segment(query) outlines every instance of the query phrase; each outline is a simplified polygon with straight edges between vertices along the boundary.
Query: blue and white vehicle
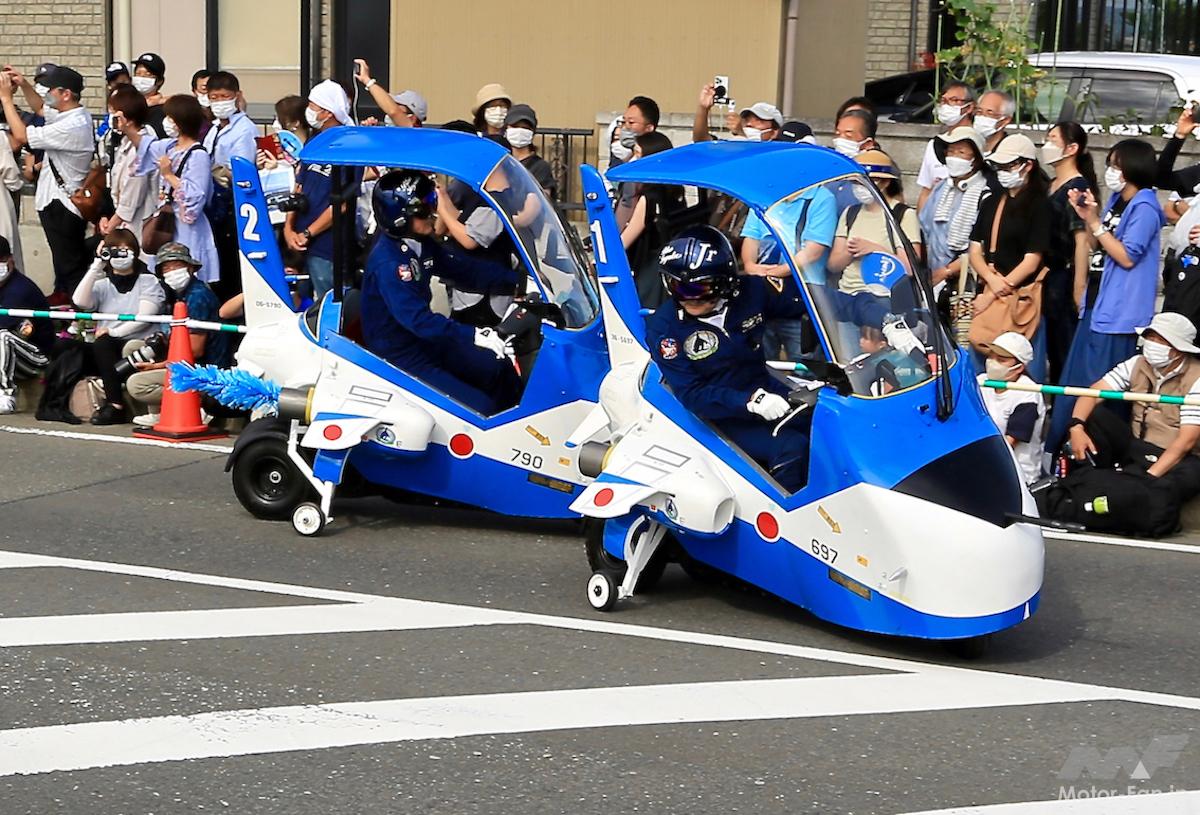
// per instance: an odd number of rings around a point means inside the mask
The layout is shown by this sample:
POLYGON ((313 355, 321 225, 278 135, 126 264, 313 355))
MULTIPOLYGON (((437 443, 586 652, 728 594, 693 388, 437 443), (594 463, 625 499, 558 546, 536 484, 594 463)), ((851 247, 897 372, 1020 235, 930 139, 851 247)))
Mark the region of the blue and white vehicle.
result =
POLYGON ((594 277, 579 241, 522 166, 496 143, 461 133, 420 129, 341 127, 311 140, 300 154, 303 161, 330 166, 335 199, 349 187, 354 167, 404 168, 445 175, 471 188, 499 217, 528 276, 526 317, 533 314, 529 352, 517 358, 525 383, 520 403, 493 416, 480 414, 367 350, 356 339, 357 308, 353 297, 341 298, 341 282, 355 267, 351 256, 354 198, 347 198, 347 217, 334 207, 335 286, 323 300, 302 313, 293 303, 255 167, 236 159, 233 170, 248 332, 237 354, 237 368, 280 385, 279 416, 252 422, 241 435, 228 463, 239 502, 258 518, 290 519, 301 534, 317 534, 330 519, 334 490, 347 479, 394 492, 446 500, 514 515, 553 518, 577 517, 568 507, 591 479, 581 475, 567 437, 593 409, 609 362, 594 277), (497 174, 528 181, 519 212, 509 211, 515 204, 490 192, 488 180, 497 174))
MULTIPOLYGON (((906 380, 889 384, 879 378, 878 359, 859 349, 858 332, 817 270, 803 263, 794 247, 795 203, 819 199, 842 215, 856 203, 855 186, 877 193, 858 164, 824 148, 806 145, 727 143, 689 145, 637 160, 608 173, 609 181, 676 185, 737 198, 769 226, 803 298, 820 346, 807 359, 770 365, 790 385, 793 410, 783 421, 811 422, 810 466, 806 485, 791 494, 714 426, 694 416, 672 393, 644 340, 644 319, 601 177, 588 166, 582 171, 612 367, 601 388, 599 406, 570 439, 582 448, 581 468, 595 479, 571 506, 597 522, 589 539, 589 602, 604 611, 659 574, 665 557, 677 557, 689 571, 714 569, 781 597, 832 623, 868 632, 973 643, 1025 620, 1037 610, 1043 577, 1043 540, 1032 498, 1019 476, 1011 452, 984 409, 969 361, 955 347, 934 313, 932 289, 890 212, 881 207, 910 269, 886 293, 889 310, 902 315, 921 348, 913 348, 906 380)), ((884 266, 901 262, 895 255, 883 258, 884 266)))

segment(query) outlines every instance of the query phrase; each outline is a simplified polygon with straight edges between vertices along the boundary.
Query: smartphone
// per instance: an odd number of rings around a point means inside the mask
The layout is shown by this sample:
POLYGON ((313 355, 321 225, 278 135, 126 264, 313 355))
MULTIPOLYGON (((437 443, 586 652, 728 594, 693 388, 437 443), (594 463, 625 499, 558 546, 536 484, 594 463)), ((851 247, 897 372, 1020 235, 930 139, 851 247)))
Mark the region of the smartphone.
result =
POLYGON ((729 101, 729 76, 716 75, 713 80, 714 94, 714 104, 727 104, 729 101))
POLYGON ((277 133, 264 136, 256 137, 256 146, 258 150, 264 151, 278 159, 282 156, 283 150, 277 133))

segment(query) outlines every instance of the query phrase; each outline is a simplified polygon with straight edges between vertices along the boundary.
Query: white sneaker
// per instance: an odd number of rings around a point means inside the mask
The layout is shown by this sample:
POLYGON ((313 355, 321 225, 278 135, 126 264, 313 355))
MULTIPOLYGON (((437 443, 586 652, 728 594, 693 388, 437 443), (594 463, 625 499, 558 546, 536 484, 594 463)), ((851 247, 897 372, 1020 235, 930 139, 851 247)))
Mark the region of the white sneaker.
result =
POLYGON ((882 332, 890 345, 904 354, 911 354, 915 351, 924 354, 924 346, 915 336, 902 315, 888 314, 883 323, 882 332))
POLYGON ((146 414, 133 417, 132 421, 136 425, 144 427, 153 427, 160 421, 160 413, 148 413, 146 414))
POLYGON ((10 391, 0 391, 0 415, 11 414, 16 412, 16 404, 14 392, 10 391))

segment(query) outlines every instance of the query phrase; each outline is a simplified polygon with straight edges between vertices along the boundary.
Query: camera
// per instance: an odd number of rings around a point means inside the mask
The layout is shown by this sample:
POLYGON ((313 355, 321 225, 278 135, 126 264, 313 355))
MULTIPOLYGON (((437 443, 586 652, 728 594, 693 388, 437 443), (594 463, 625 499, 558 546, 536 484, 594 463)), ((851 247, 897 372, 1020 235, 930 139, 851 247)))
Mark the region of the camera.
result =
POLYGON ((130 254, 130 250, 123 248, 114 249, 109 247, 103 247, 100 251, 99 258, 107 262, 111 260, 115 257, 125 257, 130 254))
POLYGON ((145 345, 118 361, 114 366, 114 370, 118 377, 123 381, 137 371, 137 363, 152 363, 165 358, 167 351, 167 336, 161 333, 157 333, 152 335, 145 340, 145 345))
POLYGON ((729 77, 718 75, 713 78, 714 98, 714 104, 727 104, 731 101, 729 95, 729 77))
POLYGON ((278 210, 283 213, 294 212, 298 214, 304 214, 308 212, 309 208, 309 202, 306 196, 302 193, 293 193, 280 199, 276 205, 278 210))

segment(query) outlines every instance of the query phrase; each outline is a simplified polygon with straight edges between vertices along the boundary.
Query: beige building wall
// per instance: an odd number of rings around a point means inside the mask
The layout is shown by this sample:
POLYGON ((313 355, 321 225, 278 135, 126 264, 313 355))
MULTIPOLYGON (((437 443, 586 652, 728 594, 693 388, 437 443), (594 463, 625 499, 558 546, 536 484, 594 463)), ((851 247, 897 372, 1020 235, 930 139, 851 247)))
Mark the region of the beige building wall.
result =
MULTIPOLYGON (((501 82, 517 101, 532 105, 545 126, 592 128, 597 111, 623 109, 629 98, 640 93, 656 99, 664 113, 694 111, 700 87, 715 74, 729 75, 733 97, 740 105, 766 100, 777 104, 783 3, 779 0, 745 0, 731 5, 727 0, 611 0, 599 6, 583 0, 527 0, 519 4, 472 0, 393 0, 390 89, 415 88, 427 95, 432 122, 468 117, 477 90, 486 83, 501 82)), ((841 5, 844 0, 812 0, 823 5, 841 5)))
POLYGON ((114 3, 114 58, 127 63, 144 52, 150 51, 162 56, 166 64, 166 74, 163 91, 167 95, 190 92, 190 82, 193 72, 205 66, 206 16, 204 2, 181 2, 177 0, 124 0, 114 3), (127 42, 128 51, 119 50, 127 42))
POLYGON ((869 0, 802 0, 797 28, 795 92, 792 109, 797 118, 804 120, 833 116, 837 108, 845 99, 862 93, 865 73, 863 55, 868 33, 869 0))
POLYGON ((32 81, 32 72, 38 64, 48 61, 72 67, 84 77, 85 86, 83 101, 94 113, 103 102, 103 70, 107 60, 108 23, 103 2, 67 2, 63 0, 0 0, 0 64, 11 64, 26 73, 32 81))

